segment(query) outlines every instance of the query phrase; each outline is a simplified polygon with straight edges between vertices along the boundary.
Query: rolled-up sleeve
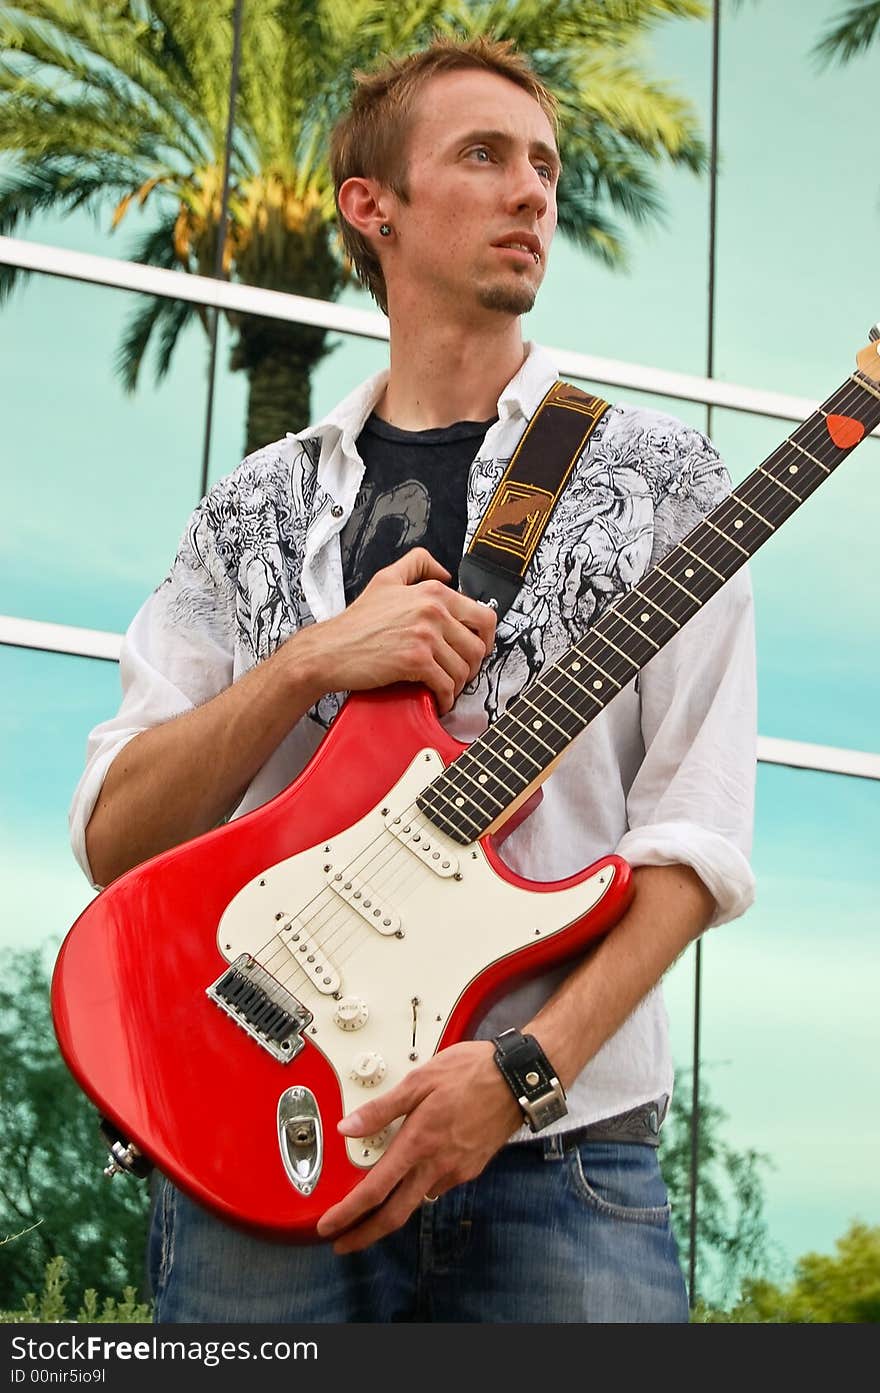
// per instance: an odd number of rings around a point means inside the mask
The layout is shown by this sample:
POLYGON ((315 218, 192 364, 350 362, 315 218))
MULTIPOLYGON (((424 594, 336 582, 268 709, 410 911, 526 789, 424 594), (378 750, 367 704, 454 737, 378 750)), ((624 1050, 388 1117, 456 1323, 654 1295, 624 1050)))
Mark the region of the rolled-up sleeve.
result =
POLYGON ((640 690, 645 757, 630 788, 627 802, 628 828, 616 850, 633 866, 683 863, 692 867, 717 901, 713 925, 739 917, 754 900, 755 882, 749 862, 752 841, 756 760, 756 699, 755 654, 751 585, 747 573, 742 569, 642 671, 640 690))
POLYGON ((168 576, 137 613, 125 635, 120 653, 121 704, 115 716, 93 728, 87 740, 85 769, 74 793, 69 812, 69 828, 73 853, 90 882, 95 883, 87 857, 85 832, 109 767, 127 743, 142 732, 193 709, 229 686, 233 678, 232 627, 228 613, 234 605, 234 590, 215 555, 203 512, 198 508, 190 520, 168 576))
MULTIPOLYGON (((640 676, 641 725, 645 754, 627 795, 627 830, 616 849, 632 866, 682 864, 692 867, 716 900, 713 924, 722 924, 743 914, 755 898, 755 880, 749 862, 752 845, 757 747, 757 707, 754 621, 751 583, 747 565, 731 578, 646 666, 640 676)), ((676 442, 683 465, 679 480, 663 511, 663 533, 656 539, 653 560, 658 560, 730 490, 728 475, 710 442, 699 433, 683 427, 676 442)))

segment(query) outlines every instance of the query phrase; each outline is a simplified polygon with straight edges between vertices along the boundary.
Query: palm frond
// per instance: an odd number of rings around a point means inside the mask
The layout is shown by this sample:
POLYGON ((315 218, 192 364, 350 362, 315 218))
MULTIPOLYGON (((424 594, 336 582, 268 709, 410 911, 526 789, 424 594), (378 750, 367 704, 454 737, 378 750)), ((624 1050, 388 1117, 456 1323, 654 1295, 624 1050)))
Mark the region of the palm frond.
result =
POLYGON ((836 60, 843 64, 864 52, 874 40, 880 28, 880 0, 856 0, 829 28, 821 40, 814 46, 812 53, 822 66, 827 66, 836 60))

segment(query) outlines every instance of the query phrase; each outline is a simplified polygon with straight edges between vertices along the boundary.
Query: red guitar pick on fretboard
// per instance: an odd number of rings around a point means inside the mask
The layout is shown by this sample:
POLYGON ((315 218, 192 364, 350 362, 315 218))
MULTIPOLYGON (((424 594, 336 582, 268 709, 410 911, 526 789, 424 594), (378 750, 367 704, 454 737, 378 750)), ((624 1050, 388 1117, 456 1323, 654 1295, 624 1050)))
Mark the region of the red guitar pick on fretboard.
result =
POLYGON ((865 434, 865 428, 861 422, 848 416, 829 414, 826 418, 826 422, 829 433, 836 446, 841 450, 848 449, 860 442, 865 434))

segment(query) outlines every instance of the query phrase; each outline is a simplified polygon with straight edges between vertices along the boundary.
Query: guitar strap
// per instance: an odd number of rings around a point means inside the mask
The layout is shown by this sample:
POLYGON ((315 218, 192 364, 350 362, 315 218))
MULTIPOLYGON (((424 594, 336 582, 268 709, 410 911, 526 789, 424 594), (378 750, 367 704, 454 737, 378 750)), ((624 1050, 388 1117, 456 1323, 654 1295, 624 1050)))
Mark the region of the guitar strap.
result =
POLYGON ((496 489, 459 568, 459 588, 465 595, 491 605, 500 619, 512 605, 554 509, 596 425, 609 408, 609 403, 563 381, 557 381, 548 391, 532 417, 496 489))

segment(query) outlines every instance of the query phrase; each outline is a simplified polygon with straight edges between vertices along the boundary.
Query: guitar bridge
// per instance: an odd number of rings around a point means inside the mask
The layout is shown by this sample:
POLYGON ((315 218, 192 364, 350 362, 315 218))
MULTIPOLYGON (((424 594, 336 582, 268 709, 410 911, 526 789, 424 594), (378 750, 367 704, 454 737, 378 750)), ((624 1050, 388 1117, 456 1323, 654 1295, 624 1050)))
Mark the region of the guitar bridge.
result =
POLYGON ((300 1034, 313 1020, 313 1015, 249 954, 243 953, 206 990, 207 995, 238 1025, 279 1062, 288 1063, 299 1053, 305 1043, 300 1034))

